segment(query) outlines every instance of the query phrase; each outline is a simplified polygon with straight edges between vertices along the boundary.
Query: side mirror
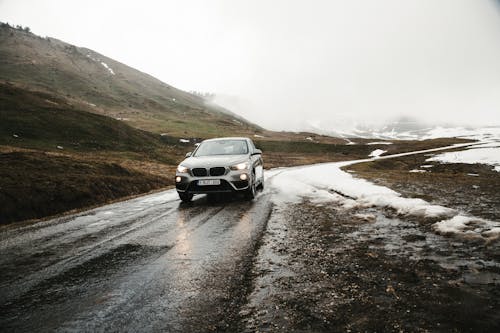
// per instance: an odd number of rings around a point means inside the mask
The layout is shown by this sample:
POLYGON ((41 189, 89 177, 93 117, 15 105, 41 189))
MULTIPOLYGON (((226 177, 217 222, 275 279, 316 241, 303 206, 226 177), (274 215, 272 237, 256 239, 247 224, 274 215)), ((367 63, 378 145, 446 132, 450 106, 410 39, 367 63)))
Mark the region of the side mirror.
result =
POLYGON ((259 149, 255 149, 253 153, 251 154, 253 155, 262 154, 262 151, 259 149))
POLYGON ((191 157, 192 153, 193 152, 190 152, 186 153, 185 157, 187 157, 185 158, 191 157))

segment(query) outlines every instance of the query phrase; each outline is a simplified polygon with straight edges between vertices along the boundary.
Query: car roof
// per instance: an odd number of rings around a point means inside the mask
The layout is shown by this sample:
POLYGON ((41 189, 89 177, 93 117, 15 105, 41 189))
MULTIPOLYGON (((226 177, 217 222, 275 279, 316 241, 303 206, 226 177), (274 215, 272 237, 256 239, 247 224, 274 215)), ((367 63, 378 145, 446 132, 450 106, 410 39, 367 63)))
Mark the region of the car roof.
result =
POLYGON ((205 141, 211 141, 228 140, 250 140, 249 138, 245 137, 222 137, 220 138, 215 138, 204 140, 205 141))

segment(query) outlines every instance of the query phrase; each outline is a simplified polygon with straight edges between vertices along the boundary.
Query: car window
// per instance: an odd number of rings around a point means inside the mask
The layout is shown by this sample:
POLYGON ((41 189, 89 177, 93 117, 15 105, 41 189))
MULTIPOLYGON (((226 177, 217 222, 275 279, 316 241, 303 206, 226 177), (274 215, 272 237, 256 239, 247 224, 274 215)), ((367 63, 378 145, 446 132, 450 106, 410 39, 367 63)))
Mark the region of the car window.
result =
POLYGON ((195 152, 193 156, 200 156, 223 155, 239 155, 248 153, 248 146, 245 140, 218 140, 216 141, 207 141, 202 143, 195 152))

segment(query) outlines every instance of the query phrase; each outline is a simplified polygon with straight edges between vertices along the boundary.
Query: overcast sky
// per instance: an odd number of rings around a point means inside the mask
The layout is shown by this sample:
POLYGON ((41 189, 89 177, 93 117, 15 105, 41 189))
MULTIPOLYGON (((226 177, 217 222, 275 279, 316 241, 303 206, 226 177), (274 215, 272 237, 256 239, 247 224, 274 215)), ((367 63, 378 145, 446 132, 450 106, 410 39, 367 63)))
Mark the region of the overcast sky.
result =
POLYGON ((500 13, 498 3, 492 0, 377 0, 355 1, 230 0, 128 1, 0 0, 0 21, 28 26, 38 35, 55 37, 75 45, 87 47, 152 75, 181 89, 219 93, 218 102, 251 120, 271 129, 303 129, 313 127, 329 130, 341 130, 358 123, 376 124, 401 116, 408 116, 432 123, 447 123, 474 125, 500 125, 500 13))

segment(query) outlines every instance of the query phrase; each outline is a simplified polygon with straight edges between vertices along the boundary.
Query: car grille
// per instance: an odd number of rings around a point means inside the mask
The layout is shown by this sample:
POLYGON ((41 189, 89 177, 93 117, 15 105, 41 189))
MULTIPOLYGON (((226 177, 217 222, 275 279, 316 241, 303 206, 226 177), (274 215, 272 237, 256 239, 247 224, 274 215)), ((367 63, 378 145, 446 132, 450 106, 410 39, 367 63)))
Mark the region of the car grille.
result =
POLYGON ((203 177, 208 175, 207 173, 207 169, 203 168, 193 168, 192 171, 193 176, 199 177, 203 177))
POLYGON ((221 176, 225 174, 226 170, 224 167, 212 167, 214 168, 210 168, 210 176, 221 176))

